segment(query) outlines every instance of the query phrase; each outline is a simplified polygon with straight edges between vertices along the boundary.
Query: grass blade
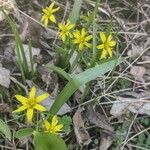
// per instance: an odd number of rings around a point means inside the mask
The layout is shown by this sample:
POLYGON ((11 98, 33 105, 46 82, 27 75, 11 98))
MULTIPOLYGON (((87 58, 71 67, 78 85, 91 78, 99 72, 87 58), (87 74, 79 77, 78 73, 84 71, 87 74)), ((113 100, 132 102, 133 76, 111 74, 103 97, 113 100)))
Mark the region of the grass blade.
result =
POLYGON ((83 0, 75 0, 74 3, 73 8, 70 14, 69 19, 71 22, 75 24, 79 18, 80 12, 80 11, 82 4, 83 0))

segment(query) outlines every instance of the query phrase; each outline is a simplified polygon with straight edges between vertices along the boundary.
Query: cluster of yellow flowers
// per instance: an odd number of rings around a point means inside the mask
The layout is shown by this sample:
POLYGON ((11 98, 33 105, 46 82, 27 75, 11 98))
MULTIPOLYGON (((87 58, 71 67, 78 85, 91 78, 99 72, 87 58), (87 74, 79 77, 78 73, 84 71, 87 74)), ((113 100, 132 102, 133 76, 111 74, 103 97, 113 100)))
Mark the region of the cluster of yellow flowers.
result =
MULTIPOLYGON (((79 51, 82 51, 84 48, 85 47, 91 48, 92 44, 91 46, 90 41, 93 37, 92 35, 88 35, 88 33, 85 28, 83 28, 80 30, 76 30, 73 32, 72 33, 72 29, 76 26, 69 21, 65 22, 67 23, 58 23, 58 27, 60 31, 59 34, 59 35, 63 42, 65 41, 67 37, 71 38, 72 39, 73 37, 73 43, 78 45, 79 47, 79 51)), ((98 47, 96 48, 101 50, 101 54, 100 58, 105 60, 108 54, 111 58, 112 56, 112 49, 116 44, 116 43, 112 38, 111 34, 109 35, 107 35, 102 32, 100 32, 101 44, 97 46, 98 47)), ((56 23, 56 20, 54 14, 56 12, 60 9, 59 7, 55 8, 54 9, 55 2, 53 2, 50 6, 43 9, 42 10, 42 16, 41 21, 45 26, 46 27, 48 26, 48 22, 51 21, 54 23, 56 23)))
MULTIPOLYGON (((47 93, 45 93, 41 95, 36 97, 36 88, 37 87, 33 86, 30 91, 28 97, 26 97, 19 95, 15 95, 16 99, 23 105, 21 106, 16 110, 12 112, 20 112, 26 110, 27 110, 27 121, 28 123, 32 123, 33 116, 34 112, 34 110, 37 110, 41 112, 46 111, 46 108, 43 106, 39 104, 42 101, 48 97, 50 95, 47 93)), ((54 115, 50 124, 47 120, 44 121, 45 125, 45 129, 47 129, 44 131, 49 132, 55 134, 60 131, 61 131, 61 130, 63 126, 62 124, 57 125, 58 123, 57 117, 55 116, 54 115)))

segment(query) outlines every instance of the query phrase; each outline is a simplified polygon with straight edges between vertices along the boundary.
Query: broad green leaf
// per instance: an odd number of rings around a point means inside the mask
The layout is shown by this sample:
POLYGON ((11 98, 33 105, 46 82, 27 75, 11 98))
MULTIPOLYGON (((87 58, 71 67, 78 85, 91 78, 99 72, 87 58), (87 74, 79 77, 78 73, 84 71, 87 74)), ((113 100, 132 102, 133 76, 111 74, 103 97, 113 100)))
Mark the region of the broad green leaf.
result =
POLYGON ((2 120, 0 118, 0 132, 4 134, 6 138, 9 138, 7 139, 11 140, 11 133, 10 129, 6 123, 2 120))
POLYGON ((34 136, 34 140, 35 150, 67 150, 67 147, 64 141, 58 136, 54 134, 41 132, 36 132, 36 130, 33 134, 34 136))
POLYGON ((120 59, 112 60, 107 62, 100 65, 98 65, 92 68, 88 69, 85 71, 79 74, 74 76, 63 89, 60 94, 56 97, 56 99, 51 108, 49 112, 49 113, 54 115, 58 112, 61 107, 72 95, 80 86, 85 84, 90 81, 93 80, 98 77, 102 75, 103 75, 109 71, 110 71, 115 67, 120 64, 123 60, 121 57, 120 59))
POLYGON ((73 8, 70 14, 69 19, 71 22, 75 24, 79 18, 80 12, 81 7, 83 0, 74 0, 74 3, 73 8))
POLYGON ((34 130, 33 128, 25 128, 18 130, 16 133, 15 137, 19 139, 19 138, 23 138, 31 136, 34 130))

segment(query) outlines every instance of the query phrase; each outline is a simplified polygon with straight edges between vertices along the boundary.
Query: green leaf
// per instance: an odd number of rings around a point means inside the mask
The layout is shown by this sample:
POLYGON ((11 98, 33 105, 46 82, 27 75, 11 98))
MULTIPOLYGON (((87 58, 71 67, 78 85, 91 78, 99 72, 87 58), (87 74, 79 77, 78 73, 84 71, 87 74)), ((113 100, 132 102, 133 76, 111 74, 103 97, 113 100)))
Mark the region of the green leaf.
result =
POLYGON ((31 136, 34 130, 33 128, 25 128, 18 130, 16 133, 15 137, 19 139, 19 138, 23 138, 31 136))
POLYGON ((145 135, 146 134, 142 133, 138 136, 138 139, 139 143, 144 143, 144 142, 146 139, 145 135))
POLYGON ((102 75, 103 75, 109 71, 110 71, 115 67, 120 64, 123 60, 122 58, 118 59, 117 59, 109 61, 100 65, 98 65, 83 72, 74 76, 63 89, 60 94, 56 97, 56 99, 51 108, 49 112, 50 114, 54 115, 58 112, 61 107, 72 95, 79 87, 96 78, 102 75))
POLYGON ((34 140, 35 150, 67 150, 67 147, 63 139, 62 139, 58 136, 54 134, 49 133, 37 132, 36 131, 32 134, 34 135, 34 140))
POLYGON ((7 139, 11 140, 11 133, 10 129, 6 123, 2 120, 0 118, 0 132, 4 134, 6 138, 9 138, 7 139))
POLYGON ((70 116, 64 115, 66 116, 64 116, 60 118, 59 119, 59 123, 62 124, 63 124, 63 130, 62 128, 63 132, 68 133, 71 131, 72 120, 70 116))
POLYGON ((74 3, 73 8, 69 16, 69 20, 73 23, 75 24, 79 18, 80 12, 80 11, 82 4, 83 0, 75 0, 74 3))
POLYGON ((71 78, 69 74, 62 69, 58 67, 53 65, 48 64, 44 66, 49 70, 52 70, 63 76, 63 77, 69 81, 70 79, 71 81, 71 78))

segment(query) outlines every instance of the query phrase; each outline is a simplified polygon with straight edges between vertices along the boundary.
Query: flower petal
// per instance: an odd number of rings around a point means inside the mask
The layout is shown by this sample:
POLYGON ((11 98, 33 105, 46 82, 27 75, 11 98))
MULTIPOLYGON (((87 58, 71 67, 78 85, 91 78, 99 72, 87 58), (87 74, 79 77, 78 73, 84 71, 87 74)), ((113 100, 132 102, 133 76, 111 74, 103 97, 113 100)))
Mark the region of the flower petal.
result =
POLYGON ((112 50, 113 49, 109 48, 107 50, 110 57, 112 57, 112 50))
POLYGON ((49 130, 50 126, 50 124, 46 119, 44 122, 46 129, 47 130, 49 130))
POLYGON ((36 93, 36 87, 34 85, 31 89, 31 91, 29 93, 29 98, 34 98, 36 93))
POLYGON ((52 13, 53 13, 57 12, 60 8, 61 7, 56 7, 58 8, 52 9, 52 13))
POLYGON ((33 110, 34 109, 30 108, 28 109, 27 110, 27 122, 32 123, 33 114, 33 110))
POLYGON ((85 41, 88 41, 92 39, 93 37, 94 36, 90 35, 85 37, 85 41))
POLYGON ((46 108, 44 106, 37 104, 34 106, 34 109, 36 109, 40 111, 46 111, 46 108))
POLYGON ((113 39, 112 38, 111 34, 110 34, 107 39, 108 43, 109 42, 113 39))
POLYGON ((53 9, 53 8, 55 4, 55 2, 52 2, 48 8, 49 9, 53 9))
POLYGON ((103 43, 106 42, 106 37, 104 33, 102 32, 100 32, 100 37, 103 43))
POLYGON ((23 111, 28 108, 25 106, 20 106, 19 108, 12 112, 16 112, 14 113, 23 111))
POLYGON ((56 126, 58 122, 57 117, 55 114, 52 119, 51 125, 54 127, 56 126))
POLYGON ((15 97, 19 102, 23 104, 27 103, 28 99, 28 98, 25 97, 20 95, 15 95, 15 97))
POLYGON ((84 43, 87 47, 91 48, 91 44, 86 42, 84 43))
POLYGON ((106 59, 107 52, 104 48, 103 50, 100 58, 102 59, 106 59))
POLYGON ((61 131, 62 127, 63 129, 63 124, 58 124, 60 125, 55 126, 54 131, 57 132, 61 131))
POLYGON ((108 42, 109 46, 112 47, 116 45, 116 41, 112 41, 108 42))
POLYGON ((82 28, 81 32, 81 36, 85 37, 84 36, 88 33, 85 31, 85 28, 82 28))
POLYGON ((79 50, 83 50, 83 43, 80 43, 79 46, 79 50))
POLYGON ((48 97, 50 95, 47 93, 45 93, 35 98, 36 102, 38 103, 42 101, 48 97))
POLYGON ((53 22, 56 23, 56 20, 54 15, 51 15, 49 19, 53 22))
POLYGON ((97 46, 97 49, 103 49, 104 48, 104 44, 101 44, 97 46))

